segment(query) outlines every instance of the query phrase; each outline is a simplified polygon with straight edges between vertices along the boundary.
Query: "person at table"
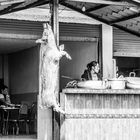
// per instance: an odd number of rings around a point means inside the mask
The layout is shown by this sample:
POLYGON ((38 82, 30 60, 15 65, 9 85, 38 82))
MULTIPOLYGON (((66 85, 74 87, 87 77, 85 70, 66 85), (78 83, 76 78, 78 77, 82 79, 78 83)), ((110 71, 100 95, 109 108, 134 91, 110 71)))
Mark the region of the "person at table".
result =
POLYGON ((97 61, 91 61, 91 62, 87 64, 87 68, 82 75, 81 78, 83 81, 88 80, 101 80, 102 78, 101 79, 101 74, 99 73, 100 69, 99 65, 97 61))
POLYGON ((0 105, 9 105, 10 107, 11 103, 10 97, 8 91, 8 87, 4 85, 1 87, 0 100, 0 105))

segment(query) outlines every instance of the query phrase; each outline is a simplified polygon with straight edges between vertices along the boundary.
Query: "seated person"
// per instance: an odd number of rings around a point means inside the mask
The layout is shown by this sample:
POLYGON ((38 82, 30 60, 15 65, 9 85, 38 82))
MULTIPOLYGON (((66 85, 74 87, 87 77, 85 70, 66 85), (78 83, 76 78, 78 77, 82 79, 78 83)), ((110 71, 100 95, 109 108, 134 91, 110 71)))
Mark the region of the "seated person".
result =
POLYGON ((5 101, 4 95, 0 93, 0 105, 3 105, 5 101))
POLYGON ((8 87, 4 85, 1 87, 0 100, 0 105, 11 105, 11 102, 10 97, 8 93, 8 87))
POLYGON ((93 61, 87 64, 87 68, 84 72, 81 77, 83 81, 84 80, 101 80, 101 76, 99 72, 100 68, 99 69, 99 64, 95 61, 93 61))

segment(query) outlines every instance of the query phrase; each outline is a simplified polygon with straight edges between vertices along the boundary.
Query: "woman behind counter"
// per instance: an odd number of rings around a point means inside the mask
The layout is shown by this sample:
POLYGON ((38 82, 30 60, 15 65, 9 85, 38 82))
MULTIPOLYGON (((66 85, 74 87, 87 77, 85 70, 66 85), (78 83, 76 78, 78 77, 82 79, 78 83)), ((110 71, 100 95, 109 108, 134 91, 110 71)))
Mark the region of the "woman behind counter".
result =
POLYGON ((100 70, 98 62, 94 61, 91 62, 87 64, 87 68, 84 72, 81 77, 83 81, 88 80, 101 80, 102 78, 101 77, 101 73, 100 75, 99 70, 100 70))

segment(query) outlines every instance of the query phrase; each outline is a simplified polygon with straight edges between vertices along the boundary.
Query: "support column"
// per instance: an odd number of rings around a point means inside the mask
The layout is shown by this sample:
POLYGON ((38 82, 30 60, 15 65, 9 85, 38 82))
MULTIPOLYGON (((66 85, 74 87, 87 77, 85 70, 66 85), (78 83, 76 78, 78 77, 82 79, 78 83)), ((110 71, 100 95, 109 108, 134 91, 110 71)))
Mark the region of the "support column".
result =
POLYGON ((113 76, 113 31, 112 26, 106 25, 107 24, 102 24, 102 54, 103 70, 103 78, 112 78, 113 76))
MULTIPOLYGON (((42 109, 38 106, 38 140, 59 140, 60 135, 59 134, 60 130, 59 129, 59 116, 52 111, 52 109, 46 108, 47 109, 42 109)), ((58 8, 59 4, 58 2, 60 1, 56 0, 52 0, 51 3, 51 24, 54 34, 56 42, 56 45, 59 46, 59 30, 58 13, 58 8)), ((56 85, 58 85, 57 89, 58 93, 57 97, 59 97, 59 67, 58 70, 58 74, 57 78, 58 84, 56 85)), ((38 100, 38 104, 39 104, 39 98, 38 100)))
MULTIPOLYGON (((52 0, 52 10, 51 12, 52 16, 51 14, 52 29, 54 33, 56 44, 58 48, 59 46, 59 21, 58 17, 59 7, 59 0, 52 0)), ((52 130, 53 140, 59 140, 60 138, 60 118, 59 114, 55 113, 57 112, 52 112, 52 130)), ((58 83, 57 86, 57 92, 58 90, 57 98, 59 101, 59 84, 60 86, 59 79, 59 68, 58 66, 58 70, 57 83, 58 83)))
POLYGON ((59 0, 51 0, 53 1, 52 4, 52 13, 51 11, 52 15, 51 18, 52 18, 51 22, 52 20, 52 27, 54 34, 56 42, 57 47, 59 44, 59 21, 58 17, 59 7, 59 0))

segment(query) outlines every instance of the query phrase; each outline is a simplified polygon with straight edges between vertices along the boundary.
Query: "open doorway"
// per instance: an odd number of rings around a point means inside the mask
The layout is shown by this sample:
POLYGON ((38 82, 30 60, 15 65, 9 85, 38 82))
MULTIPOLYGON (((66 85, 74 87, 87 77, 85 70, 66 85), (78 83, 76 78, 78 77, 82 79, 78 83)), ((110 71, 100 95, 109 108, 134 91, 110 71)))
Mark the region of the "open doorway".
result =
POLYGON ((37 47, 31 47, 33 48, 26 49, 19 51, 7 54, 4 54, 2 58, 2 68, 0 71, 3 82, 8 88, 8 90, 12 106, 9 105, 7 106, 2 105, 1 110, 3 106, 3 109, 4 115, 1 119, 1 136, 3 139, 10 138, 12 135, 12 138, 17 138, 17 137, 29 139, 30 138, 37 138, 37 105, 38 85, 38 81, 39 61, 39 48, 37 47))

